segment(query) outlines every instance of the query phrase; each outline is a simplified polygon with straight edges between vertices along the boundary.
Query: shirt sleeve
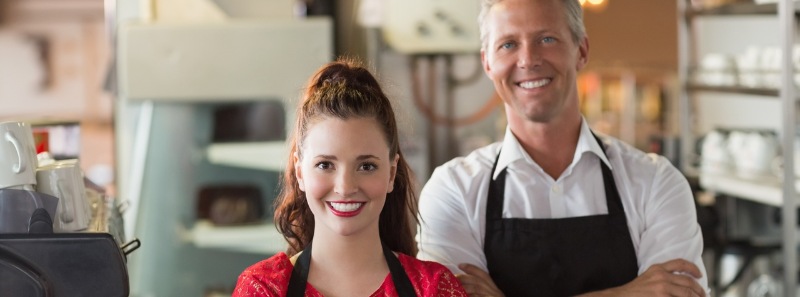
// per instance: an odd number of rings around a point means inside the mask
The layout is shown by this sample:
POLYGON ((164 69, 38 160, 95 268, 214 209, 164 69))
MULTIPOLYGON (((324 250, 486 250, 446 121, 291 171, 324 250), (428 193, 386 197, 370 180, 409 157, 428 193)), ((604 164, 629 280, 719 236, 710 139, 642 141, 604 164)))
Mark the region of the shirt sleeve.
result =
POLYGON ((424 187, 420 195, 419 211, 420 223, 417 235, 418 251, 417 258, 441 263, 454 273, 464 273, 456 266, 462 263, 469 263, 477 266, 486 271, 487 267, 483 247, 483 239, 480 233, 480 226, 475 224, 483 219, 482 213, 470 212, 465 202, 466 196, 470 192, 469 186, 459 185, 451 175, 450 170, 446 167, 439 167, 433 173, 431 177, 424 187))
POLYGON ((692 192, 684 176, 663 157, 657 157, 658 166, 648 193, 645 193, 645 204, 643 217, 644 223, 643 230, 640 234, 640 245, 638 250, 639 268, 640 275, 653 265, 680 258, 695 263, 703 275, 697 282, 709 293, 707 273, 702 260, 703 238, 697 219, 695 204, 692 192))

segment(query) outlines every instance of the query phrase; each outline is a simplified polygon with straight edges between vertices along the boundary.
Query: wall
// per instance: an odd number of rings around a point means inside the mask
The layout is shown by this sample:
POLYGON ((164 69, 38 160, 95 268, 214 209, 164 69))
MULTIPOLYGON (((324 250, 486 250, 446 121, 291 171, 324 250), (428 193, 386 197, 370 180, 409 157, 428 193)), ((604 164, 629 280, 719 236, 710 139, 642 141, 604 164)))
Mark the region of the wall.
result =
POLYGON ((585 24, 590 42, 590 61, 587 69, 607 67, 625 67, 662 70, 669 72, 675 72, 677 68, 677 9, 676 0, 607 0, 608 4, 603 11, 597 11, 586 9, 584 15, 585 24))

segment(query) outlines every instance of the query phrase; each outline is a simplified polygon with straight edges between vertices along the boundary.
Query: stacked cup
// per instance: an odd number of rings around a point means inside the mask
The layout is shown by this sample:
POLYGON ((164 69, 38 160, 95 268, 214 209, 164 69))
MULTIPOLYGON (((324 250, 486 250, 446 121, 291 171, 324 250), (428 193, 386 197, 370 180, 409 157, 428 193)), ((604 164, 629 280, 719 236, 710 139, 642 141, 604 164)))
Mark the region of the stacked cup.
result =
POLYGON ((37 168, 36 172, 37 188, 38 192, 54 196, 59 198, 59 204, 56 215, 53 219, 53 225, 54 232, 74 232, 86 230, 90 223, 92 216, 91 208, 86 194, 86 190, 84 185, 83 174, 76 159, 62 160, 53 162, 37 168))
POLYGON ((15 189, 32 191, 36 183, 36 170, 37 164, 35 146, 31 126, 23 122, 2 122, 0 125, 0 189, 15 189))
POLYGON ((51 218, 56 211, 57 205, 57 198, 35 193, 37 164, 34 140, 30 124, 22 122, 0 122, 0 233, 24 233, 44 231, 52 231, 52 226, 47 226, 52 223, 49 217, 43 220, 42 213, 36 210, 44 209, 51 218), (43 230, 37 226, 46 226, 43 230))

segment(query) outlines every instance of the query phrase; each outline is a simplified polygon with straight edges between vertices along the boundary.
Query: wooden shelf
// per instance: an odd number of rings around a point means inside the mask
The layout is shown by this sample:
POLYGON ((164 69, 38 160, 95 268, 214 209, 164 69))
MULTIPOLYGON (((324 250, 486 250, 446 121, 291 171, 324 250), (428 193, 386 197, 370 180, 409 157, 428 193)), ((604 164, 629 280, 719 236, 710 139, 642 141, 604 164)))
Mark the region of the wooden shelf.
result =
POLYGON ((209 146, 206 154, 210 162, 213 164, 272 171, 282 171, 284 170, 288 152, 288 144, 284 141, 274 141, 270 142, 253 142, 231 143, 216 143, 209 146))
POLYGON ((687 17, 700 16, 729 15, 777 15, 778 8, 777 7, 777 3, 758 4, 749 2, 742 2, 740 3, 733 3, 705 9, 691 9, 687 10, 686 15, 687 17))
POLYGON ((698 84, 688 84, 686 87, 687 90, 692 91, 704 91, 726 93, 744 94, 751 95, 767 96, 772 97, 778 98, 779 94, 779 90, 772 88, 754 88, 735 86, 714 86, 698 84))
POLYGON ((266 255, 272 255, 278 252, 285 251, 287 247, 286 241, 278 232, 274 224, 268 223, 255 225, 235 226, 226 227, 213 225, 210 221, 200 220, 189 230, 185 237, 187 241, 192 242, 196 247, 204 248, 219 249, 240 252, 254 253, 266 255))
MULTIPOLYGON (((700 182, 700 186, 706 190, 756 202, 778 207, 783 206, 782 180, 776 177, 757 180, 752 180, 746 179, 730 174, 717 174, 701 173, 699 176, 700 182)), ((800 192, 800 181, 795 181, 795 187, 800 192)))

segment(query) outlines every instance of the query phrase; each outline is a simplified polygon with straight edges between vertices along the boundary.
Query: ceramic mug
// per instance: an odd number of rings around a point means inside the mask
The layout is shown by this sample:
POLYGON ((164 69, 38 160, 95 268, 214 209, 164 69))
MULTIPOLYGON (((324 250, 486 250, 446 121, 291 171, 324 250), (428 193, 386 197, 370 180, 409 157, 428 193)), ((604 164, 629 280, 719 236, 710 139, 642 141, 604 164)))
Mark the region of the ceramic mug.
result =
POLYGON ((33 189, 29 186, 36 184, 36 179, 35 172, 37 165, 35 147, 31 126, 23 122, 2 122, 0 125, 0 188, 19 189, 33 189))
MULTIPOLYGON (((800 139, 795 139, 794 141, 793 166, 795 178, 800 178, 800 139)), ((784 174, 784 160, 783 156, 778 156, 773 160, 772 168, 774 175, 782 179, 784 174)))
POLYGON ((742 135, 741 139, 737 138, 731 149, 732 154, 736 165, 736 172, 739 177, 747 179, 762 179, 773 175, 773 161, 778 155, 778 144, 776 136, 769 133, 749 132, 742 135))
POLYGON ((49 165, 37 168, 36 172, 37 186, 38 192, 54 196, 59 198, 59 206, 53 219, 54 225, 54 232, 72 232, 85 230, 89 225, 92 215, 83 180, 83 174, 78 164, 76 159, 57 161, 49 165))
POLYGON ((728 141, 726 136, 721 132, 717 130, 713 130, 707 134, 704 138, 701 149, 701 171, 708 173, 722 174, 731 172, 732 170, 733 164, 731 155, 728 149, 728 141))

